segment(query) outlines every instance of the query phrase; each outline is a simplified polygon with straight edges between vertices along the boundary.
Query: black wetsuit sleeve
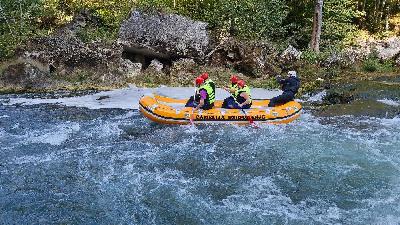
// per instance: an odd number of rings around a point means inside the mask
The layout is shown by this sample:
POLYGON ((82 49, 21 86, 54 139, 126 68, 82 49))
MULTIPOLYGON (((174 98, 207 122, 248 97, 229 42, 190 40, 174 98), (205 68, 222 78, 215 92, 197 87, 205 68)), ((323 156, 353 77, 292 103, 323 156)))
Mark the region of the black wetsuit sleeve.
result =
POLYGON ((275 77, 277 78, 276 79, 279 84, 284 84, 286 81, 286 79, 282 79, 279 75, 275 77))

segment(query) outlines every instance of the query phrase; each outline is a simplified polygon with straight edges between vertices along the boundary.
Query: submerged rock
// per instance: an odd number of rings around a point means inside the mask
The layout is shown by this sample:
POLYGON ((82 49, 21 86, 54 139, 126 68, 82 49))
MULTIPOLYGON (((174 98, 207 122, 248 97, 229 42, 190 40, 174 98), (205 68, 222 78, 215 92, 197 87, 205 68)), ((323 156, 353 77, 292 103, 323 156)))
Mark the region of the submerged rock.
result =
POLYGON ((370 99, 368 100, 358 100, 354 101, 350 104, 341 104, 326 106, 313 111, 314 114, 318 116, 328 117, 349 115, 356 116, 363 116, 383 118, 394 118, 400 114, 400 107, 394 106, 370 99))
POLYGON ((343 91, 342 92, 334 90, 331 90, 327 92, 327 93, 322 99, 325 104, 347 104, 353 101, 354 99, 354 97, 352 93, 351 92, 343 91))
POLYGON ((324 94, 321 102, 307 102, 312 106, 319 106, 315 112, 316 115, 325 116, 333 116, 350 115, 361 116, 384 117, 392 118, 400 114, 400 77, 380 77, 379 79, 373 80, 360 81, 350 84, 333 87, 324 94))

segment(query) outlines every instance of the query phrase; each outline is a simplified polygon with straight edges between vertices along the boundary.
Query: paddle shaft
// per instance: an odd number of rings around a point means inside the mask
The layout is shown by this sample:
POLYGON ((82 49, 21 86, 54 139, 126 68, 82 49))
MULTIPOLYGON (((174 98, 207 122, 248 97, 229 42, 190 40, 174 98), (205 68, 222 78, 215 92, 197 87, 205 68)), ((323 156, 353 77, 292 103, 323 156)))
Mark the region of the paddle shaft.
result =
MULTIPOLYGON (((192 112, 190 116, 190 121, 191 125, 194 125, 193 118, 194 112, 192 108, 192 112)), ((197 87, 195 86, 193 98, 193 102, 195 102, 195 98, 197 91, 197 87)))

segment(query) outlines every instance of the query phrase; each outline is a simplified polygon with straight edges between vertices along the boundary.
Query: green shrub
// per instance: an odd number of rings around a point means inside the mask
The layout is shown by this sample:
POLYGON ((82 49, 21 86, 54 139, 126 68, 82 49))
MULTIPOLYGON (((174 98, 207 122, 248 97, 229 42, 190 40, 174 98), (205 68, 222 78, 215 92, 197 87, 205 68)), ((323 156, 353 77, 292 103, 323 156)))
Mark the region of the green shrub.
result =
POLYGON ((318 64, 326 60, 332 53, 330 50, 326 50, 318 53, 312 50, 308 49, 302 52, 301 59, 306 62, 310 64, 318 64))
POLYGON ((362 69, 366 72, 393 72, 394 70, 393 61, 390 60, 382 61, 376 56, 376 53, 372 53, 362 64, 362 69))
POLYGON ((369 72, 374 72, 378 70, 379 68, 379 59, 370 57, 366 59, 363 63, 362 67, 364 71, 369 72))

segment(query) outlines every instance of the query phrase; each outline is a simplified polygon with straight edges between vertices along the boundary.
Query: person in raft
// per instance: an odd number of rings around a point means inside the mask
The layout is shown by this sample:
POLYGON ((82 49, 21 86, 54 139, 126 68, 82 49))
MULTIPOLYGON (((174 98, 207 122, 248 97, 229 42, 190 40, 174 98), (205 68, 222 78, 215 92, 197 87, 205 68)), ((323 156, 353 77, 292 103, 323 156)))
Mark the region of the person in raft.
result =
POLYGON ((227 105, 227 108, 234 109, 248 109, 251 107, 252 103, 250 89, 245 83, 243 80, 239 80, 237 83, 237 89, 233 95, 234 101, 230 104, 227 105))
POLYGON ((227 91, 231 94, 228 98, 224 99, 222 106, 222 108, 228 108, 228 105, 232 105, 235 101, 234 97, 232 96, 237 90, 238 89, 237 84, 237 83, 239 80, 239 79, 236 75, 232 75, 230 79, 231 83, 230 87, 223 87, 223 89, 227 91))
POLYGON ((194 107, 193 111, 195 111, 199 109, 202 109, 207 110, 213 108, 215 100, 215 93, 211 85, 205 83, 204 79, 198 76, 195 80, 195 84, 198 89, 196 92, 195 96, 191 96, 187 103, 186 103, 185 107, 194 107))
POLYGON ((288 72, 288 76, 286 79, 282 79, 281 76, 277 76, 277 81, 281 86, 281 88, 283 92, 282 94, 271 99, 269 103, 268 107, 273 107, 277 105, 284 104, 290 101, 294 100, 295 94, 297 93, 300 86, 300 80, 298 79, 296 71, 290 71, 288 72))
POLYGON ((214 94, 215 92, 215 83, 210 79, 209 78, 209 74, 206 72, 200 75, 200 77, 204 79, 204 83, 207 85, 210 85, 213 90, 214 94))

